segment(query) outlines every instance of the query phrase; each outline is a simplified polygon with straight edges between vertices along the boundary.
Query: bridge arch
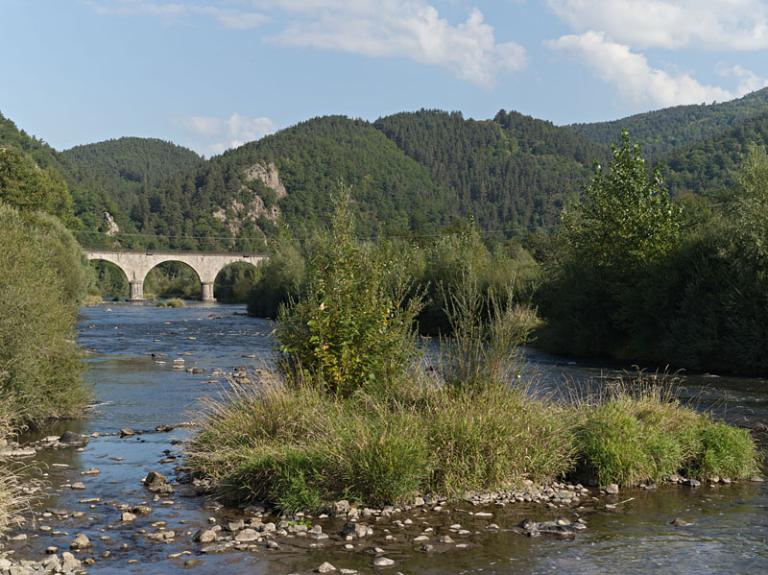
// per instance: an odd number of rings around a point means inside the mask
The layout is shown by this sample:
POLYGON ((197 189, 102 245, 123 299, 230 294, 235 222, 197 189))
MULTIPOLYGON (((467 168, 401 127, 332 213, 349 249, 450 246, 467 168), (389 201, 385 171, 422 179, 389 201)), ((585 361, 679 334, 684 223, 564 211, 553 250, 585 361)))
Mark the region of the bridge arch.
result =
POLYGON ((264 255, 223 253, 152 251, 141 252, 133 251, 103 250, 86 250, 86 255, 89 260, 103 260, 112 263, 122 269, 128 279, 130 287, 129 301, 140 301, 144 300, 143 289, 143 283, 150 270, 162 263, 176 261, 186 264, 196 272, 200 280, 202 301, 207 302, 215 301, 213 290, 214 283, 217 275, 224 267, 235 262, 245 262, 257 266, 265 259, 264 255))

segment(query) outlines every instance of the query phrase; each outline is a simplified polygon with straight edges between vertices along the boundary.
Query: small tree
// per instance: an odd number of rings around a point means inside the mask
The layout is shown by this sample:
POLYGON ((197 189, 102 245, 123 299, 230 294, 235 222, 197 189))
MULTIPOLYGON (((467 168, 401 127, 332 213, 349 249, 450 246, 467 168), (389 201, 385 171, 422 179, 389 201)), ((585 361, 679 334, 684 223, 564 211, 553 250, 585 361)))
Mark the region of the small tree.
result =
POLYGON ((676 244, 679 237, 681 211, 664 188, 659 171, 649 172, 640 152, 640 146, 632 143, 626 130, 622 132, 620 145, 613 147, 613 160, 607 173, 598 163, 591 184, 586 188, 584 199, 573 209, 564 213, 565 237, 574 254, 601 268, 620 268, 627 265, 646 264, 667 253, 676 244))
POLYGON ((304 371, 314 384, 323 386, 336 395, 347 396, 360 389, 386 385, 391 378, 398 377, 414 353, 413 322, 419 307, 418 297, 403 305, 409 282, 400 272, 401 264, 355 239, 349 189, 342 189, 335 198, 335 210, 331 232, 319 241, 309 259, 306 285, 298 301, 281 309, 276 333, 283 353, 283 367, 289 375, 304 371))
POLYGON ((681 210, 664 188, 658 171, 649 172, 637 146, 632 144, 628 133, 623 131, 619 145, 613 148, 613 160, 608 170, 598 165, 582 200, 563 215, 562 250, 550 269, 551 281, 542 295, 541 308, 549 324, 541 339, 555 350, 579 354, 605 354, 633 356, 639 340, 655 332, 658 303, 665 299, 656 282, 659 267, 663 265, 671 251, 679 245, 681 210))

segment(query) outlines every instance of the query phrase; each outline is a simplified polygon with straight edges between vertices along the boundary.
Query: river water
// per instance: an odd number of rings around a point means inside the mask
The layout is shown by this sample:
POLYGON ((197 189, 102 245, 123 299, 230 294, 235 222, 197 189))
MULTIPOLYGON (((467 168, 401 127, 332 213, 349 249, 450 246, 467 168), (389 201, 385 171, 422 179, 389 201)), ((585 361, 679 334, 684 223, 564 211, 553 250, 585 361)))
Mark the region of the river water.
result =
MULTIPOLYGON (((225 377, 211 374, 245 368, 256 371, 270 361, 272 346, 270 322, 246 317, 242 306, 194 305, 178 309, 118 304, 83 308, 79 328, 79 344, 89 351, 86 379, 93 386, 96 404, 80 421, 62 424, 47 434, 68 429, 88 434, 98 433, 83 450, 43 451, 30 473, 43 474, 51 495, 27 515, 27 540, 8 544, 21 557, 40 557, 49 545, 65 550, 75 533, 86 533, 95 544, 90 555, 97 560, 88 572, 102 575, 127 573, 168 575, 187 572, 235 575, 309 573, 324 561, 362 573, 445 574, 497 574, 562 573, 585 574, 768 574, 768 483, 745 482, 728 486, 662 487, 655 491, 623 490, 615 510, 594 508, 581 514, 590 526, 571 541, 526 538, 507 529, 527 516, 551 520, 563 511, 518 507, 495 513, 494 519, 503 529, 490 535, 465 510, 457 509, 442 520, 446 526, 456 521, 473 531, 466 549, 442 549, 430 554, 415 552, 413 544, 371 541, 385 548, 397 564, 388 570, 375 570, 364 548, 349 553, 336 544, 310 548, 308 541, 281 542, 281 549, 202 555, 190 536, 213 516, 223 522, 229 511, 215 509, 211 502, 180 490, 165 502, 153 501, 140 482, 148 471, 157 470, 171 476, 191 428, 178 426, 172 431, 121 438, 112 434, 119 429, 152 430, 159 425, 174 425, 196 419, 201 398, 219 393, 225 377), (121 524, 117 504, 135 505, 147 502, 154 512, 129 524, 121 524), (161 520, 178 534, 173 543, 147 543, 145 533, 161 520), (679 516, 693 525, 677 528, 669 522, 679 516), (72 490, 67 486, 76 480, 85 483, 85 490, 72 490), (45 512, 53 509, 69 511, 65 519, 45 512), (184 369, 174 369, 173 359, 184 358, 184 369), (92 467, 100 470, 99 475, 80 475, 92 467), (186 368, 203 368, 204 374, 190 374, 186 368)), ((686 378, 679 394, 686 400, 742 426, 768 422, 768 381, 708 376, 686 378)), ((555 390, 597 380, 613 371, 597 365, 576 364, 528 349, 526 368, 544 387, 555 390)))

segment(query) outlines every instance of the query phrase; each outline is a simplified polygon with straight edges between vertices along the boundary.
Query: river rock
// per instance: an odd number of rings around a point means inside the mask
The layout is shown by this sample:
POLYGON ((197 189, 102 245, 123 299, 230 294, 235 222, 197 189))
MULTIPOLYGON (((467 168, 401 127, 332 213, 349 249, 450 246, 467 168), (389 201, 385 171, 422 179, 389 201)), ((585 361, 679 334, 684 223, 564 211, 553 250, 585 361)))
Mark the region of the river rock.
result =
POLYGON ((693 523, 678 517, 671 521, 670 524, 677 527, 685 527, 693 525, 693 523))
POLYGON ((259 533, 256 530, 248 528, 241 531, 235 535, 235 541, 240 542, 240 543, 257 541, 260 537, 259 533))
POLYGON ((382 557, 376 557, 373 561, 374 567, 389 567, 394 565, 395 561, 386 557, 380 556, 382 557))
POLYGON ((75 433, 71 431, 65 431, 62 435, 58 437, 58 443, 70 447, 85 447, 88 442, 88 438, 79 434, 75 433))
POLYGON ((74 554, 67 552, 63 552, 61 559, 61 570, 65 573, 67 573, 81 570, 81 562, 75 558, 74 554))
POLYGON ((338 570, 333 565, 328 562, 324 562, 314 570, 317 573, 322 573, 320 574, 327 573, 335 572, 338 570))
POLYGON ((217 540, 217 536, 216 531, 211 529, 209 530, 200 530, 196 532, 193 538, 196 542, 204 544, 215 542, 217 540))
POLYGON ((351 506, 349 500, 339 500, 334 503, 334 515, 339 516, 345 516, 349 511, 351 506))
POLYGON ((613 495, 617 495, 619 492, 619 485, 614 483, 609 485, 605 488, 605 492, 608 494, 613 495))
POLYGON ((121 521, 124 522, 130 522, 135 521, 137 517, 138 516, 133 513, 129 512, 123 512, 121 515, 121 521))
POLYGON ((73 550, 82 550, 91 547, 91 543, 88 537, 85 534, 81 533, 74 538, 69 547, 73 550))
POLYGON ((165 476, 155 471, 150 471, 144 480, 144 485, 150 492, 164 494, 168 494, 173 493, 174 489, 165 476))

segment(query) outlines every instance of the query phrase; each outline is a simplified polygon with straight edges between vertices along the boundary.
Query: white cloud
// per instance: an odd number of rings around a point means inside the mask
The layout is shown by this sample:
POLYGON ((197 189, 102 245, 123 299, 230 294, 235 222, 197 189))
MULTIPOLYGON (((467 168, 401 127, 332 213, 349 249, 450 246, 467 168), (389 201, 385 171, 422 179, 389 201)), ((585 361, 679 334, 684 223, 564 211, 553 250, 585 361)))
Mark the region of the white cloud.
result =
POLYGON ((267 4, 279 5, 284 10, 292 12, 297 18, 271 40, 288 45, 321 48, 361 54, 374 57, 405 57, 424 64, 433 65, 449 70, 460 79, 486 87, 492 86, 499 73, 521 69, 525 63, 525 48, 514 42, 496 42, 494 28, 484 21, 482 13, 474 8, 464 22, 452 25, 440 15, 435 7, 423 0, 363 0, 356 2, 341 0, 284 0, 271 2, 267 4))
POLYGON ((485 87, 491 87, 500 73, 522 69, 525 64, 526 50, 516 42, 500 42, 496 40, 494 28, 487 23, 479 10, 472 9, 465 21, 453 25, 427 0, 242 0, 231 4, 242 8, 220 8, 211 1, 175 3, 158 0, 89 0, 100 11, 123 14, 144 14, 175 19, 189 14, 207 15, 229 28, 256 28, 280 15, 288 22, 268 40, 285 45, 340 51, 375 57, 401 57, 448 70, 460 79, 485 87))
POLYGON ((269 17, 260 12, 245 10, 219 7, 211 4, 162 2, 138 0, 88 0, 90 5, 100 12, 125 15, 136 15, 141 14, 169 18, 177 18, 190 15, 198 15, 210 17, 225 27, 236 29, 249 29, 259 27, 269 21, 269 17))
POLYGON ((655 47, 669 49, 688 47, 727 50, 758 50, 768 48, 768 4, 763 0, 546 0, 552 11, 579 32, 598 30, 604 32, 613 42, 643 48, 655 47))
POLYGON ((248 142, 256 140, 275 131, 277 127, 273 120, 267 117, 249 117, 234 113, 227 118, 211 116, 192 116, 184 119, 180 122, 185 129, 197 142, 195 148, 202 153, 208 155, 218 154, 232 148, 238 147, 248 142))
POLYGON ((675 105, 728 100, 740 95, 717 86, 703 85, 690 75, 686 73, 673 74, 650 66, 644 54, 634 52, 627 46, 608 40, 604 33, 591 31, 580 35, 568 35, 548 43, 552 48, 574 55, 581 59, 594 70, 598 77, 614 86, 623 98, 637 105, 649 105, 662 107, 675 105))
POLYGON ((721 68, 720 71, 721 76, 734 78, 739 82, 736 91, 738 95, 742 95, 768 87, 768 79, 760 76, 752 71, 738 65, 728 68, 721 68))

